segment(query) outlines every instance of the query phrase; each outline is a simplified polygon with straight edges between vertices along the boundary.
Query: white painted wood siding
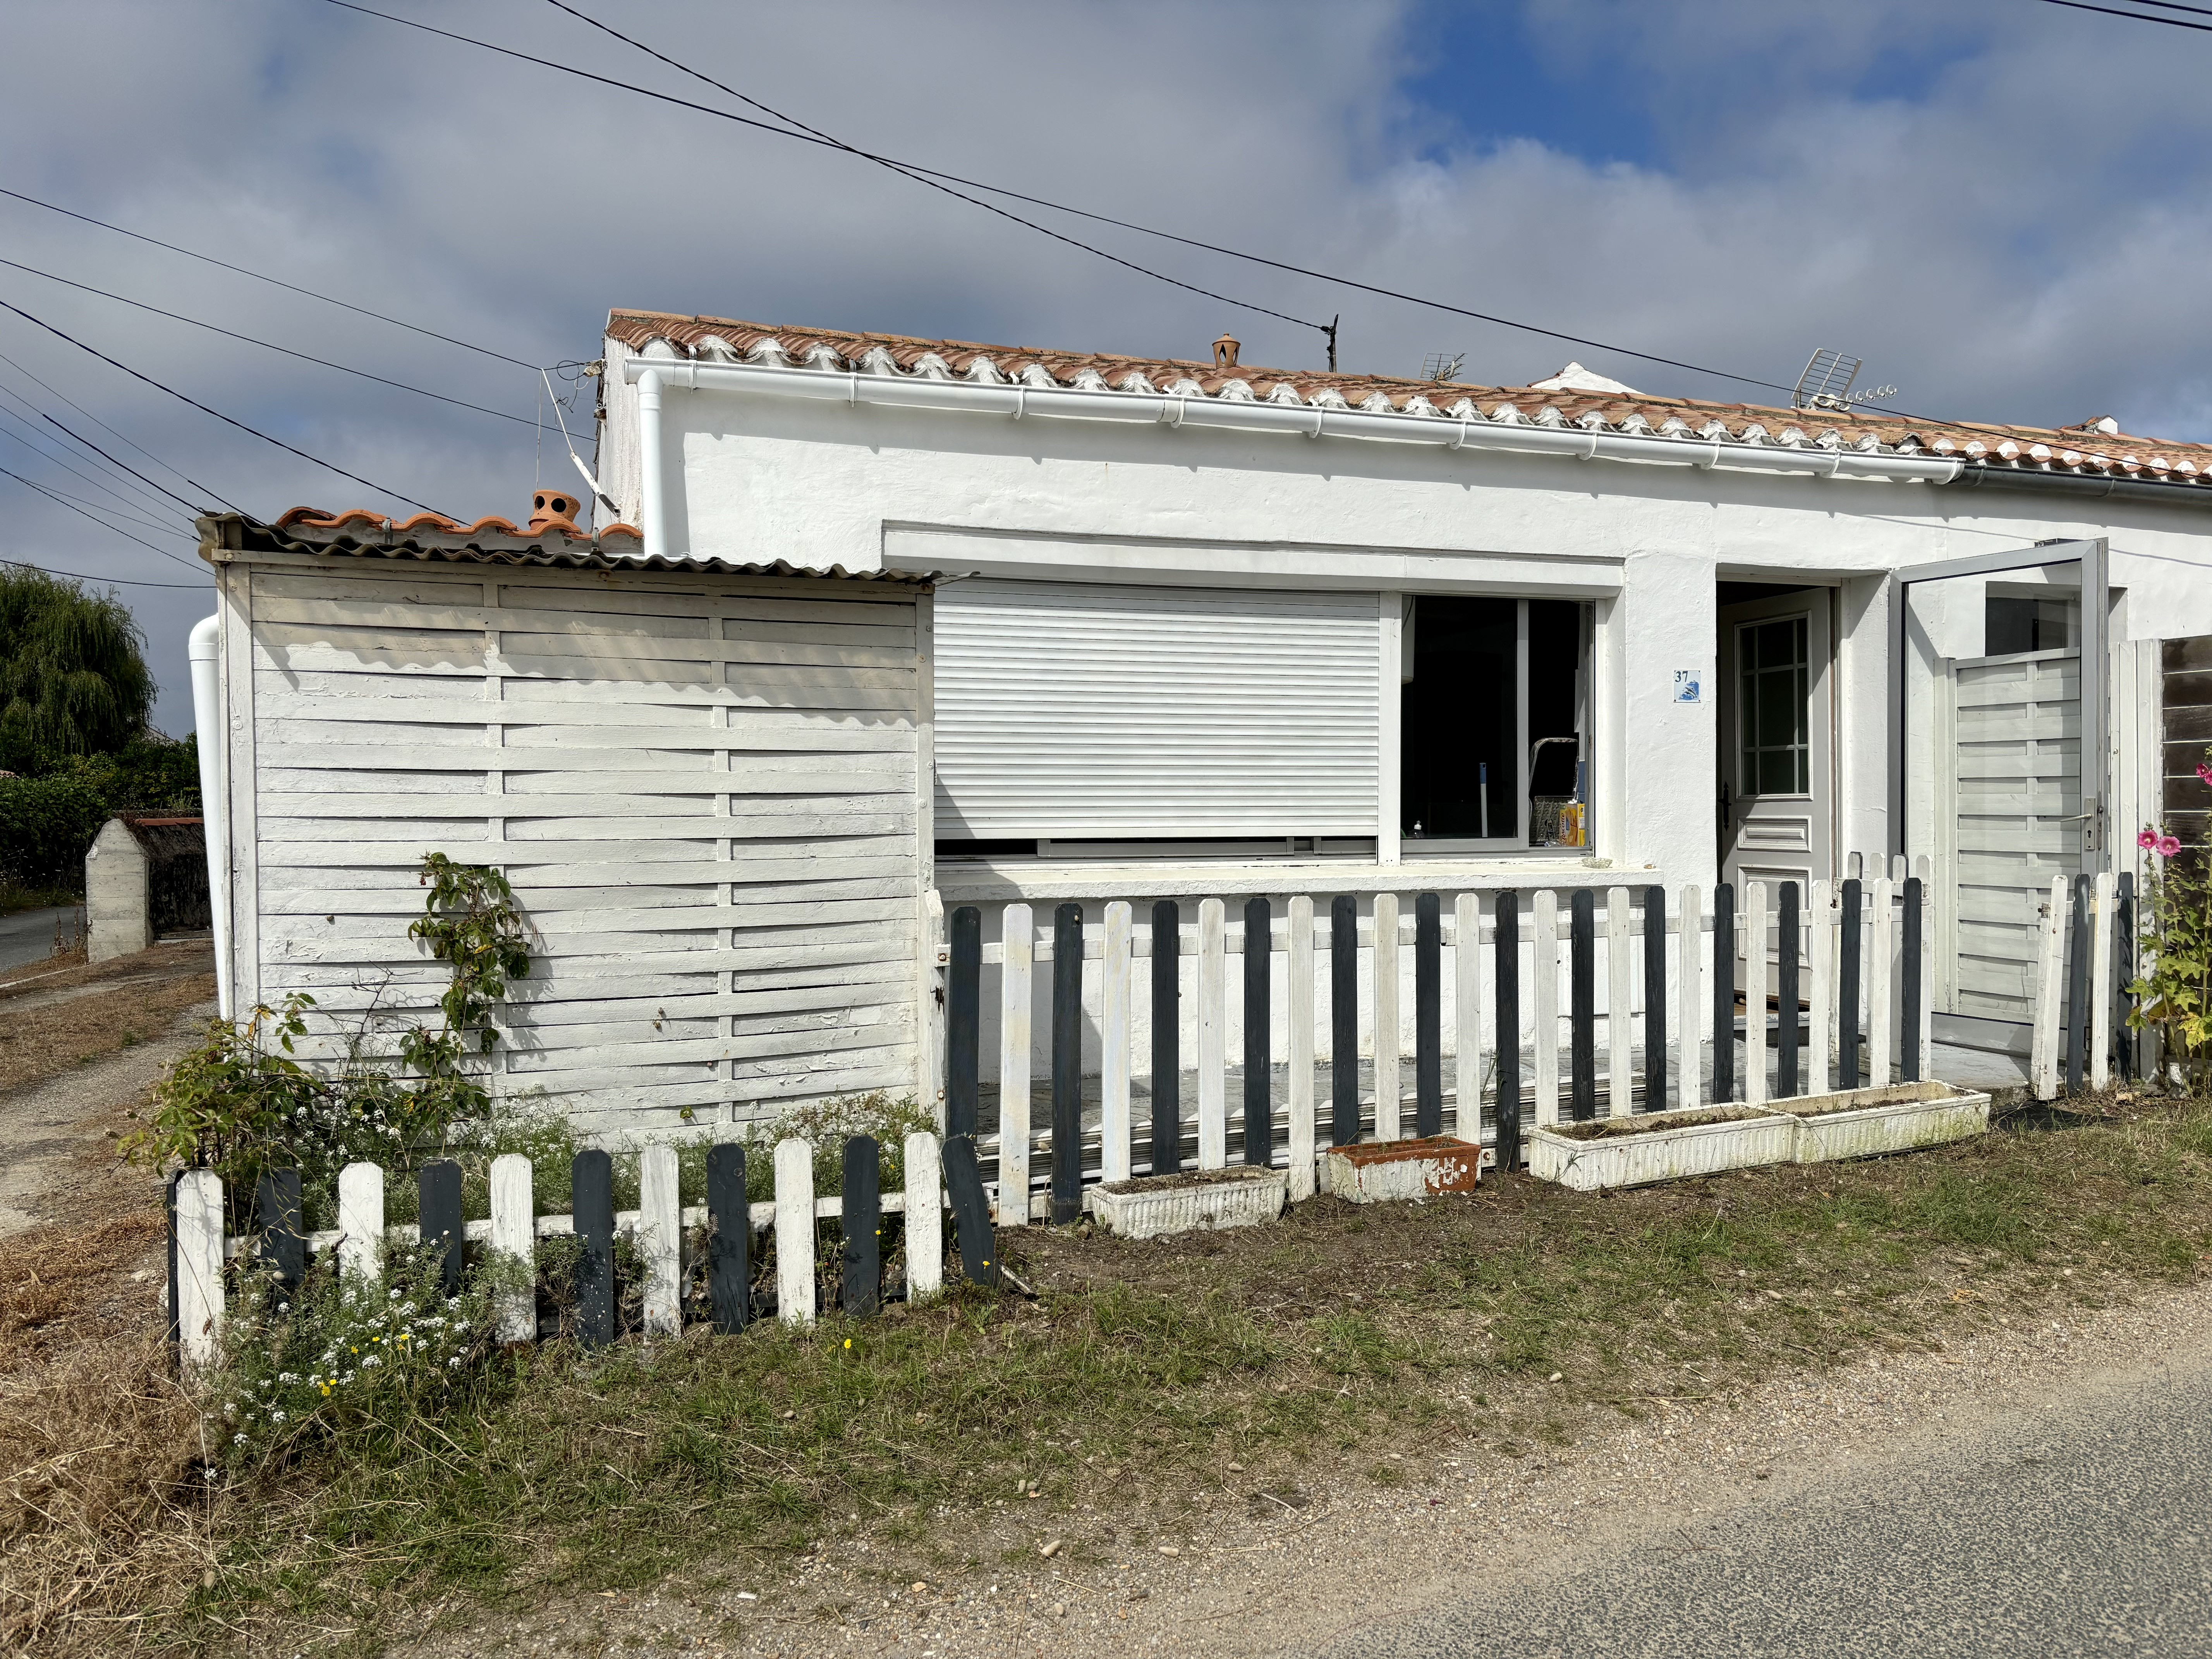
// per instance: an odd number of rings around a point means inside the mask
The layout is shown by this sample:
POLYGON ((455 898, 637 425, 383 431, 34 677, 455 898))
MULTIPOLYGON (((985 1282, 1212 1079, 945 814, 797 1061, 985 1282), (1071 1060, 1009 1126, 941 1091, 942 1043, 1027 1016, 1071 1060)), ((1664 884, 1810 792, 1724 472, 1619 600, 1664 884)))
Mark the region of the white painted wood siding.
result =
POLYGON ((498 1051, 501 1092, 543 1097, 588 1129, 657 1129, 768 1117, 804 1100, 872 1088, 911 1089, 921 860, 916 781, 917 611, 910 589, 824 580, 306 562, 244 568, 252 620, 252 846, 259 995, 309 990, 325 1010, 321 1053, 373 1003, 400 1026, 422 1017, 445 975, 404 933, 422 901, 414 869, 428 849, 505 869, 542 937, 541 957, 509 1010, 511 1041, 498 1051))
POLYGON ((1374 596, 976 580, 948 584, 935 598, 937 835, 940 837, 1103 839, 1373 835, 1376 834, 1381 690, 1380 623, 1374 596))

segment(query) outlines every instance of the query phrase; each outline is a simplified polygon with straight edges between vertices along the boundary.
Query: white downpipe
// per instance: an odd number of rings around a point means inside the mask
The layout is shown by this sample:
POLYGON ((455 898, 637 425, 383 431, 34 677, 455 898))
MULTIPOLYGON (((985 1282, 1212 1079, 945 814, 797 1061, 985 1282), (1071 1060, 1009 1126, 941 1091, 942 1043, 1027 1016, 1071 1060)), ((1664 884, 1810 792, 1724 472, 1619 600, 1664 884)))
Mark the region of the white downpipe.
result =
POLYGON ((643 556, 648 558, 665 557, 667 544, 663 465, 662 404, 664 380, 658 369, 647 366, 636 375, 640 419, 641 512, 643 556))
MULTIPOLYGON (((1454 418, 1122 392, 988 385, 855 373, 690 362, 682 364, 685 386, 696 389, 1025 418, 1072 418, 1423 444, 1433 447, 1845 479, 1948 483, 1963 470, 1961 460, 1873 455, 1823 449, 1716 443, 1713 440, 1593 433, 1578 428, 1520 426, 1454 418)), ((655 552, 661 368, 656 361, 632 357, 623 374, 639 385, 647 553, 655 552)))
POLYGON ((230 856, 220 677, 220 613, 201 620, 190 632, 188 647, 207 860, 220 1016, 233 1018, 232 973, 229 950, 231 923, 230 856))

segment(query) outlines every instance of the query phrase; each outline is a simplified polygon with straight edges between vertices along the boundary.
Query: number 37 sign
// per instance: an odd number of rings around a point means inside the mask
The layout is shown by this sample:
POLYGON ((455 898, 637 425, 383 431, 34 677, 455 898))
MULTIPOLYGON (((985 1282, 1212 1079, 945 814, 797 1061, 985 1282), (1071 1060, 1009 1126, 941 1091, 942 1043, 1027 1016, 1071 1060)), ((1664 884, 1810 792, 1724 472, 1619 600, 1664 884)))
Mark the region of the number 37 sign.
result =
POLYGON ((1702 702, 1702 684, 1701 670, 1678 670, 1674 672, 1674 701, 1678 703, 1697 704, 1702 702))

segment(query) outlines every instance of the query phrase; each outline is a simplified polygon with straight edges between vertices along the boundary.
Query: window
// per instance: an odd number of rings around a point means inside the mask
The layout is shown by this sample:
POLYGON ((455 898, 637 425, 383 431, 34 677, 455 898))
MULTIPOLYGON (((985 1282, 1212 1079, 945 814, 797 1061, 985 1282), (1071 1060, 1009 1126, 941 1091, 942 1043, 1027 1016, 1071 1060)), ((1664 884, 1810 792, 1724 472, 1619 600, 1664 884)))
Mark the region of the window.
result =
POLYGON ((1578 810, 1588 799, 1583 734, 1587 728, 1588 607, 1572 602, 1425 595, 1411 601, 1401 638, 1400 830, 1406 854, 1587 844, 1587 824, 1578 810))
POLYGON ((1810 788, 1808 621, 1802 617, 1741 626, 1736 636, 1741 686, 1737 708, 1741 738, 1740 788, 1747 794, 1807 793, 1810 788))
POLYGON ((1990 656, 2078 649, 2080 605, 2078 596, 2005 593, 1992 588, 1984 596, 1985 654, 1990 656))

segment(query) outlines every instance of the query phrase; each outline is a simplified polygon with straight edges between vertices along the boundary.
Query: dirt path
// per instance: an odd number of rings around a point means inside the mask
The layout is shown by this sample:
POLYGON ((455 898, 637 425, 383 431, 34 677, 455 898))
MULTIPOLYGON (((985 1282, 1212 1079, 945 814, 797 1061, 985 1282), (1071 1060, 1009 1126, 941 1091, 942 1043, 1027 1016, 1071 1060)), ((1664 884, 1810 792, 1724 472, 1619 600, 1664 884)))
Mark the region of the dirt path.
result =
POLYGON ((1444 1431, 1403 1452, 1404 1485, 1382 1488, 1361 1475, 1326 1477, 1287 1503, 1225 1493, 1215 1526, 1172 1555, 1124 1551, 1080 1564, 1041 1554, 1058 1528, 1041 1516, 1019 1557, 968 1583, 918 1584, 868 1554, 831 1555, 710 1594, 675 1586, 640 1596, 602 1595, 437 1632, 433 1607, 412 1636, 395 1630, 391 1651, 447 1659, 472 1654, 866 1655, 911 1659, 1000 1655, 1109 1656, 1139 1651, 1255 1656, 1313 1653, 1355 1632, 1462 1596, 1480 1583, 1498 1594, 1553 1579, 1604 1551, 1684 1547, 1685 1524, 1807 1498, 1869 1467, 2161 1364, 2172 1352, 2212 1346, 2212 1286, 2197 1286, 2084 1316, 1997 1327, 1941 1352, 1873 1356, 1824 1377, 1781 1379, 1726 1400, 1650 1401, 1650 1416, 1518 1461, 1461 1451, 1444 1431))

